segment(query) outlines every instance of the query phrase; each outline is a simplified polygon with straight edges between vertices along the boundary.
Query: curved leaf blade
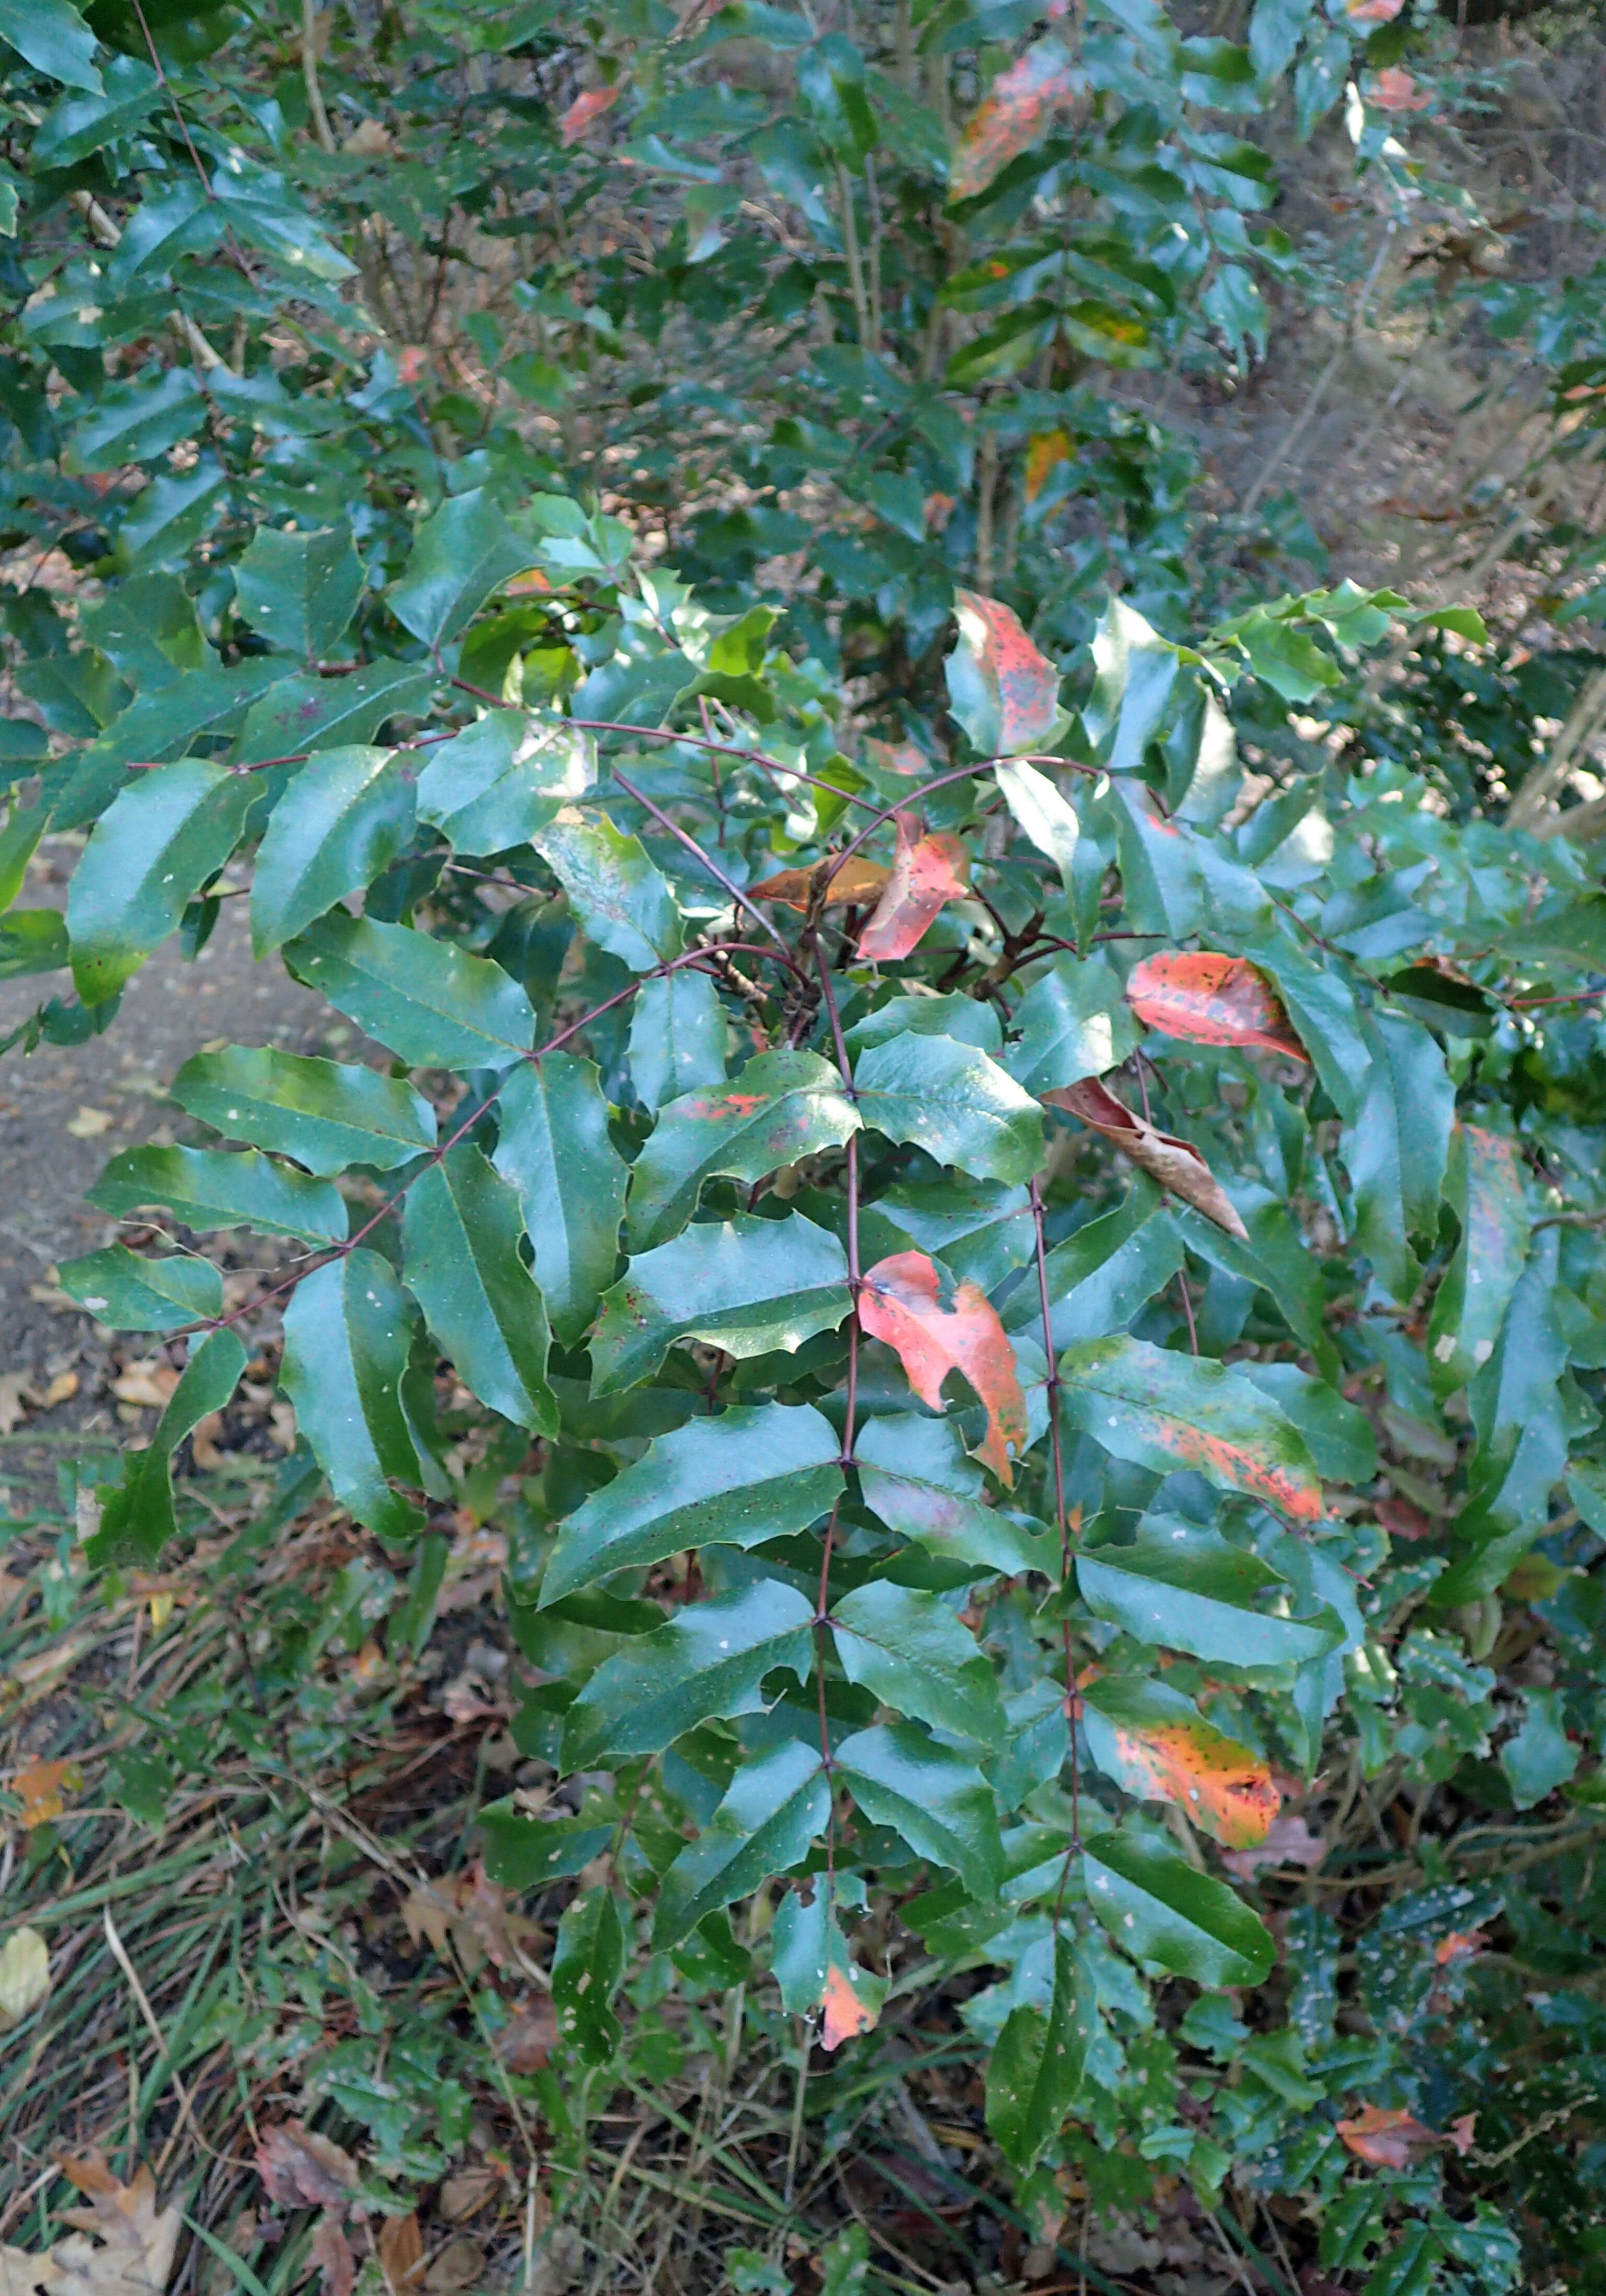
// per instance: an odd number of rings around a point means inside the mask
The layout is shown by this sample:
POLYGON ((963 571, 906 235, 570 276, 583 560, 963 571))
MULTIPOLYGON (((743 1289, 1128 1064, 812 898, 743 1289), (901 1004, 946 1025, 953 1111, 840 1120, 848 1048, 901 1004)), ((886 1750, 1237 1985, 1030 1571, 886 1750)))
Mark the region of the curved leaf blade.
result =
POLYGON ((360 1523, 382 1538, 406 1539, 423 1527, 422 1511, 391 1486, 421 1487, 422 1472, 399 1393, 417 1324, 416 1312, 385 1259, 361 1246, 304 1277, 286 1304, 281 1384, 295 1408, 298 1423, 340 1501, 360 1523))
POLYGON ((722 1091, 686 1095, 667 1105, 633 1170, 627 1211, 634 1250, 644 1252, 684 1228, 695 1212, 705 1179, 718 1176, 752 1183, 805 1155, 844 1144, 863 1120, 845 1094, 834 1065, 816 1054, 783 1049, 758 1054, 734 1083, 722 1091))
POLYGON ((1010 1450, 1024 1451, 1028 1439, 1026 1406, 1012 1347, 994 1308, 974 1283, 956 1284, 925 1255, 912 1251, 886 1257, 865 1273, 858 1306, 864 1331, 895 1349, 915 1393, 932 1409, 940 1411, 942 1382, 952 1370, 961 1371, 986 1408, 988 1424, 979 1455, 1006 1488, 1012 1480, 1010 1450))
POLYGON ((351 917, 341 909, 323 917, 284 948, 285 963, 291 972, 413 1068, 505 1068, 529 1050, 535 1032, 535 1013, 521 988, 497 964, 402 926, 351 917))
POLYGON ((411 846, 415 826, 414 770, 406 754, 368 746, 322 749, 296 774, 271 814, 257 857, 250 903, 253 953, 259 961, 307 928, 349 894, 363 890, 411 846))
POLYGON ((589 1326, 617 1267, 629 1171, 609 1135, 608 1107, 594 1063, 561 1050, 523 1063, 507 1078, 498 1100, 500 1131, 492 1160, 496 1169, 518 1192, 534 1252, 534 1268, 553 1332, 561 1343, 571 1346, 589 1326))
POLYGON ((702 1835, 677 1856, 662 1879, 653 1927, 653 1948, 663 1952, 678 1944, 711 1912, 752 1893, 766 1881, 801 1863, 830 1819, 830 1788, 817 1750, 792 1740, 759 1753, 741 1767, 702 1835))
POLYGON ((990 1900, 996 1894, 1003 1874, 1003 1851, 993 1794, 981 1773, 963 1756, 935 1743, 912 1724, 876 1725, 846 1737, 837 1751, 836 1772, 870 1822, 893 1827, 918 1855, 955 1870, 975 1896, 990 1900))
POLYGON ((1146 1026, 1183 1041, 1268 1049, 1308 1064, 1310 1056, 1292 1028, 1282 1003, 1265 976, 1244 958, 1207 951, 1159 953, 1140 961, 1127 978, 1126 994, 1134 1013, 1146 1026))
POLYGON ((837 1656, 848 1679, 871 1690, 883 1705, 950 1735, 994 1749, 1003 1742, 1005 1720, 992 1663, 979 1648, 972 1635, 933 1594, 874 1579, 840 1597, 829 1615, 837 1656))
POLYGON ((1042 1119, 1033 1098, 983 1051, 949 1037, 910 1032, 877 1045, 859 1057, 854 1076, 856 1102, 863 1123, 895 1141, 916 1144, 937 1160, 980 1178, 1010 1185, 1023 1183, 1037 1169, 1043 1156, 1042 1119))
POLYGON ((629 1756, 656 1753, 713 1716, 733 1718, 766 1710, 760 1685, 776 1669, 790 1670, 801 1685, 808 1680, 814 1660, 813 1605, 791 1586, 771 1579, 684 1608, 660 1629, 639 1637, 597 1669, 569 1710, 563 1736, 561 1766, 566 1772, 629 1756))
POLYGON ((242 832, 254 792, 248 779, 206 760, 185 758, 138 775, 115 797, 95 824, 69 886, 66 917, 76 987, 86 1005, 103 1002, 131 978, 153 949, 176 930, 188 902, 229 858, 242 832))
POLYGON ((1258 1919, 1227 1885, 1199 1872, 1179 1857, 1157 1856, 1137 1849, 1116 1834, 1103 1834, 1082 1854, 1082 1869, 1088 1903, 1116 1941, 1136 1958, 1208 1988, 1259 1984, 1275 1960, 1275 1944, 1258 1919))
POLYGON ((283 1234, 314 1242, 342 1242, 348 1233, 348 1208, 331 1180, 313 1178, 251 1150, 237 1152, 148 1145, 123 1152, 107 1163, 86 1200, 112 1216, 127 1217, 149 1205, 164 1207, 187 1226, 199 1230, 246 1226, 264 1234, 283 1234))
POLYGON ((292 1157, 314 1175, 332 1177, 356 1165, 389 1170, 433 1149, 438 1136, 434 1111, 428 1101, 406 1084, 365 1067, 238 1046, 226 1046, 214 1053, 197 1054, 183 1064, 169 1090, 177 1104, 225 1136, 292 1157))
POLYGON ((795 1213, 780 1221, 740 1214, 731 1222, 698 1224, 656 1249, 631 1257, 626 1275, 602 1296, 602 1314, 592 1343, 593 1391, 597 1396, 619 1392, 651 1376, 676 1341, 697 1338, 741 1360, 797 1349, 807 1337, 841 1324, 850 1308, 846 1255, 834 1236, 795 1213))
POLYGON ((542 1296, 519 1250, 524 1224, 516 1193, 473 1144, 464 1141, 423 1168, 409 1188, 403 1219, 404 1267, 407 1283, 422 1308, 426 1322, 467 1386, 492 1410, 534 1432, 553 1436, 559 1428, 556 1401, 547 1382, 548 1329, 542 1296))

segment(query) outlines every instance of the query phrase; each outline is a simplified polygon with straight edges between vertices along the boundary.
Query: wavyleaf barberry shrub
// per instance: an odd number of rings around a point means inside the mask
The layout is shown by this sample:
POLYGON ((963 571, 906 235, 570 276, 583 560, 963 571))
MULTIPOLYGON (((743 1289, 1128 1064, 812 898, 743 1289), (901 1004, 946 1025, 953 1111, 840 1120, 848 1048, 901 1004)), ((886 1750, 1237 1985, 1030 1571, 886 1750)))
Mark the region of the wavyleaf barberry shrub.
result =
MULTIPOLYGON (((1306 1872, 1322 1843, 1284 1799, 1354 1796, 1402 1757, 1446 1779, 1480 1742, 1479 1636, 1540 1538, 1605 1515, 1595 1415, 1574 1372, 1603 1362, 1597 1170, 1567 1117, 1545 1130, 1506 1082, 1606 957, 1606 912, 1567 842, 1452 825, 1406 773, 1346 756, 1286 791, 1238 761, 1231 711, 1252 649, 1261 691, 1307 696, 1407 605, 1349 591, 1284 599, 1180 648, 1117 602, 1066 680, 1004 604, 960 594, 946 713, 857 729, 815 664, 776 648, 770 609, 719 617, 662 569, 635 569, 608 518, 549 497, 510 515, 472 490, 444 502, 388 591, 362 590, 344 529, 262 531, 240 563, 219 652, 168 651, 117 729, 50 770, 100 792, 66 910, 67 954, 93 1026, 164 936, 205 940, 226 866, 249 890, 254 940, 390 1056, 364 1066, 236 1045, 197 1052, 171 1085, 193 1137, 114 1157, 92 1197, 113 1218, 291 1240, 294 1259, 229 1310, 204 1248, 102 1250, 61 1269, 64 1288, 105 1324, 164 1333, 184 1371, 153 1440, 108 1493, 92 1561, 146 1565, 174 1531, 173 1453, 282 1332, 282 1384, 334 1497, 430 1597, 468 1451, 521 1477, 506 1595, 528 1672, 519 1747, 586 1781, 578 1815, 487 1812, 491 1870, 522 1888, 588 1874, 563 1909, 550 1975, 567 2061, 602 2069, 622 2045, 618 1991, 643 1951, 668 1987, 768 1980, 828 2050, 866 2040, 889 2004, 968 1970, 992 2131, 1040 2201, 1073 2158, 1159 2163, 1212 2202, 1235 2159, 1271 2189, 1316 2191, 1364 2259, 1398 2194, 1349 2207, 1340 2111, 1428 2109, 1406 2042, 1336 2028, 1338 1934, 1306 1872), (1233 2075, 1178 2091, 1181 2047, 1233 2075)), ((1445 1882, 1444 1903, 1397 1948, 1402 1971, 1479 1917, 1476 1890, 1445 1882)), ((1440 2259, 1458 2254, 1433 2152, 1403 2202, 1440 2259)))

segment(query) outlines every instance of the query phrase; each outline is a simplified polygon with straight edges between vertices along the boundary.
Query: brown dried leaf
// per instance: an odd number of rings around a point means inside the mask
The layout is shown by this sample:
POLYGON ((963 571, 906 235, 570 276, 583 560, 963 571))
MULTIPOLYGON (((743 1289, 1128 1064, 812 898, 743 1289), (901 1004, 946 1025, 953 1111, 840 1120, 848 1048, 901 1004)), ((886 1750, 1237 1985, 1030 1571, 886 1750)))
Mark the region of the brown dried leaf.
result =
POLYGON ((910 955, 947 900, 963 897, 969 886, 969 857, 962 840, 945 833, 922 834, 917 816, 901 813, 897 816, 897 847, 893 865, 875 910, 857 945, 862 958, 893 962, 910 955))
POLYGON ((378 2234, 376 2243, 379 2258, 390 2288, 398 2292, 422 2276, 424 2255, 423 2240, 415 2210, 405 2216, 387 2218, 378 2234))
POLYGON ((1286 1814, 1275 1817, 1260 1843, 1223 1853, 1222 1864, 1241 1879, 1250 1880, 1261 1869, 1299 1866, 1310 1871, 1320 1865, 1326 1853, 1325 1840, 1311 1833, 1302 1815, 1286 1814))
POLYGON ((440 2187, 437 2203, 438 2214, 448 2223, 463 2221, 478 2212, 493 2197, 503 2180, 495 2168, 482 2166, 468 2168, 446 2179, 440 2187))
POLYGON ((496 2052, 510 2071, 526 2075, 545 2069, 558 2038, 555 2013, 550 1996, 537 1993, 523 2003, 496 2039, 496 2052))
POLYGON ((894 1348, 915 1393, 933 1409, 940 1409, 942 1384, 949 1371, 959 1369, 987 1409, 988 1425, 979 1454, 1007 1488, 1013 1480, 1009 1447, 1023 1452, 1028 1439, 1027 1414, 1013 1349, 996 1310, 977 1284, 968 1280, 956 1284, 925 1255, 913 1250, 886 1257, 864 1274, 858 1310, 864 1332, 894 1348))
POLYGON ((337 2211, 332 2209, 325 2211, 315 2227, 310 2251, 310 2260, 319 2268, 323 2296, 352 2296, 356 2276, 356 2259, 337 2211))
MULTIPOLYGON (((820 899, 821 906, 855 905, 879 898, 890 873, 885 865, 855 855, 832 877, 820 899)), ((784 870, 747 889, 750 897, 780 902, 802 913, 808 909, 817 883, 823 882, 830 864, 829 858, 810 867, 784 870)))
POLYGON ((53 1821, 62 1814, 66 1796, 78 1790, 82 1783, 81 1765, 71 1759, 34 1760, 14 1772, 10 1787, 21 1804, 20 1814, 21 1824, 29 1829, 53 1821))
POLYGON ((1405 2110, 1365 2105, 1353 2120, 1337 2121, 1336 2130, 1348 2151, 1373 2166, 1404 2169, 1445 2140, 1405 2110))
POLYGON ((1040 1095, 1044 1103, 1063 1109, 1105 1138, 1173 1193, 1240 1241, 1249 1242, 1244 1224, 1199 1151, 1184 1141, 1166 1135, 1125 1106, 1102 1081, 1089 1078, 1067 1087, 1051 1089, 1040 1095))
POLYGON ((77 2227, 76 2234, 57 2243, 50 2255, 51 2275, 35 2283, 56 2296, 160 2296, 170 2277, 182 2220, 177 2205, 158 2211, 152 2172, 143 2166, 127 2187, 119 2183, 97 2152, 80 2158, 62 2157, 59 2167, 92 2205, 63 2211, 65 2220, 77 2227), (81 2234, 98 2234, 98 2244, 81 2234))
POLYGON ((448 2242, 430 2264, 422 2284, 430 2296, 456 2296, 456 2292, 472 2287, 485 2271, 485 2255, 477 2242, 466 2235, 458 2235, 448 2242))
POLYGON ((624 91, 624 82, 620 81, 586 91, 577 97, 562 115, 560 124, 561 143, 569 148, 581 139, 594 121, 610 109, 624 91))
POLYGON ((306 2206, 343 2206, 358 2186, 358 2172, 355 2161, 340 2145, 307 2128, 303 2120, 293 2118, 266 2129, 256 2153, 256 2165, 268 2196, 276 2206, 297 2208, 306 2206))

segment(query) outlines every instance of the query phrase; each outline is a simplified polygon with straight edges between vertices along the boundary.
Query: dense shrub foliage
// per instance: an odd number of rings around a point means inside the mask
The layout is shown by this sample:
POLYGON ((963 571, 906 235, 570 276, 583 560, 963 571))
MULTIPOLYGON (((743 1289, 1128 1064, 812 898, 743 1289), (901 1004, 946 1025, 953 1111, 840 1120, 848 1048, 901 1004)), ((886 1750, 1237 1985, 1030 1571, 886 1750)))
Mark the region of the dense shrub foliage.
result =
MULTIPOLYGON (((65 910, 8 907, 0 964, 42 984, 12 1057, 114 1026, 121 988, 169 935, 195 954, 238 893, 255 945, 381 1048, 368 1066, 233 1045, 196 1051, 171 1082, 187 1140, 114 1156, 91 1201, 169 1249, 109 1243, 60 1281, 103 1324, 166 1335, 184 1371, 150 1447, 127 1456, 87 1546, 111 1585, 175 1536, 174 1456, 265 1349, 317 1468, 428 1615, 466 1473, 518 1479, 506 1599, 529 1677, 517 1744, 581 1785, 571 1815, 486 1812, 489 1870, 557 1897, 558 2074, 531 2086, 561 2138, 672 1994, 749 1985, 834 2051, 961 1974, 994 2137, 1051 2235, 1073 2171, 1105 2206, 1137 2208, 1159 2177, 1302 2218, 1327 2285, 1499 2292, 1535 2267, 1598 2274, 1600 1828, 1603 1066, 1596 1005, 1606 949, 1589 811, 1525 728, 1572 708, 1594 657, 1569 651, 1526 702, 1471 611, 1353 586, 1293 589, 1288 533, 1205 547, 1185 449, 1114 383, 1135 367, 1240 377, 1310 262, 1276 226, 1272 119, 1292 153, 1338 106, 1381 212, 1420 195, 1396 112, 1434 86, 1445 36, 1397 8, 1258 0, 1241 38, 1180 24, 1151 0, 839 11, 421 5, 329 18, 4 0, 5 540, 85 578, 5 594, 12 678, 0 882, 15 903, 41 834, 82 836, 65 910), (227 1308, 207 1238, 241 1227, 295 1249, 227 1308)), ((1586 419, 1606 365, 1595 294, 1503 314, 1586 419)))

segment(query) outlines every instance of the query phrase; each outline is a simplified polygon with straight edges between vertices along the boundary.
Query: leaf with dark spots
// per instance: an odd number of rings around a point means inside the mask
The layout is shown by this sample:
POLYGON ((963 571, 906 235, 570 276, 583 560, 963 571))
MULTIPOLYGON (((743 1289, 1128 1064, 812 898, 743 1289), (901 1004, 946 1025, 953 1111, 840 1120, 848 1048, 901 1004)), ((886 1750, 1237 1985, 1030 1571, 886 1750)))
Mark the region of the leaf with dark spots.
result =
POLYGON ((861 957, 879 961, 897 961, 909 955, 947 901, 963 897, 969 886, 969 857, 962 839, 946 834, 922 834, 917 816, 901 812, 897 817, 897 847, 894 861, 874 912, 857 945, 861 957))
POLYGON ((771 900, 806 913, 815 901, 820 906, 846 906, 878 901, 891 873, 888 866, 856 854, 828 877, 830 857, 808 868, 799 867, 784 870, 747 888, 750 898, 771 900))
POLYGON ((953 1369, 961 1371, 987 1410, 987 1432, 979 1455, 1007 1487, 1013 1481, 1010 1451, 1022 1452, 1028 1439, 1026 1407, 1012 1347, 994 1308, 978 1285, 970 1282, 957 1283, 925 1255, 913 1250, 884 1259, 866 1272, 858 1304, 864 1331, 894 1348, 915 1393, 932 1409, 940 1409, 943 1381, 953 1369))
POLYGON ((1189 1143, 1161 1132, 1148 1120, 1130 1110, 1098 1078, 1086 1078, 1067 1086, 1047 1090, 1040 1095, 1045 1103, 1062 1109, 1098 1133, 1167 1189, 1239 1241, 1248 1243, 1248 1234, 1241 1218, 1199 1151, 1189 1143))
POLYGON ((1315 1522, 1323 1513, 1322 1488, 1302 1438, 1270 1397, 1219 1362, 1187 1357, 1122 1335, 1072 1347, 1061 1360, 1069 1406, 1077 1422, 1107 1452, 1161 1472, 1190 1468, 1220 1488, 1241 1491, 1299 1522, 1315 1522))
POLYGON ((1084 1723, 1094 1763, 1135 1798, 1174 1803, 1203 1830, 1232 1849, 1247 1849, 1265 1840, 1280 1808, 1281 1796, 1266 1761, 1210 1725, 1190 1699, 1163 1684, 1128 1677, 1103 1677, 1086 1686, 1084 1693, 1084 1723))
POLYGON ((1127 979, 1126 995, 1136 1017, 1146 1025, 1181 1040, 1205 1044, 1263 1047, 1307 1062, 1309 1059, 1270 982, 1247 960, 1217 952, 1162 952, 1140 961, 1127 979))
POLYGON ((1059 670, 1037 649, 1012 611, 1001 603, 963 588, 955 592, 958 642, 945 665, 952 712, 980 756, 1017 755, 1040 749, 1059 724, 1059 670))
POLYGON ((1010 161, 1041 138, 1054 111, 1068 103, 1081 82, 1068 53, 1056 39, 1038 40, 994 80, 987 94, 966 124, 949 163, 949 201, 973 199, 989 184, 1010 161))
POLYGON ((696 1211, 703 1181, 718 1175, 750 1184, 806 1155, 842 1144, 862 1126, 859 1112, 845 1094, 835 1066, 815 1053, 779 1049, 758 1054, 727 1089, 687 1094, 668 1103, 633 1169, 627 1210, 632 1253, 637 1255, 678 1234, 696 1211))

